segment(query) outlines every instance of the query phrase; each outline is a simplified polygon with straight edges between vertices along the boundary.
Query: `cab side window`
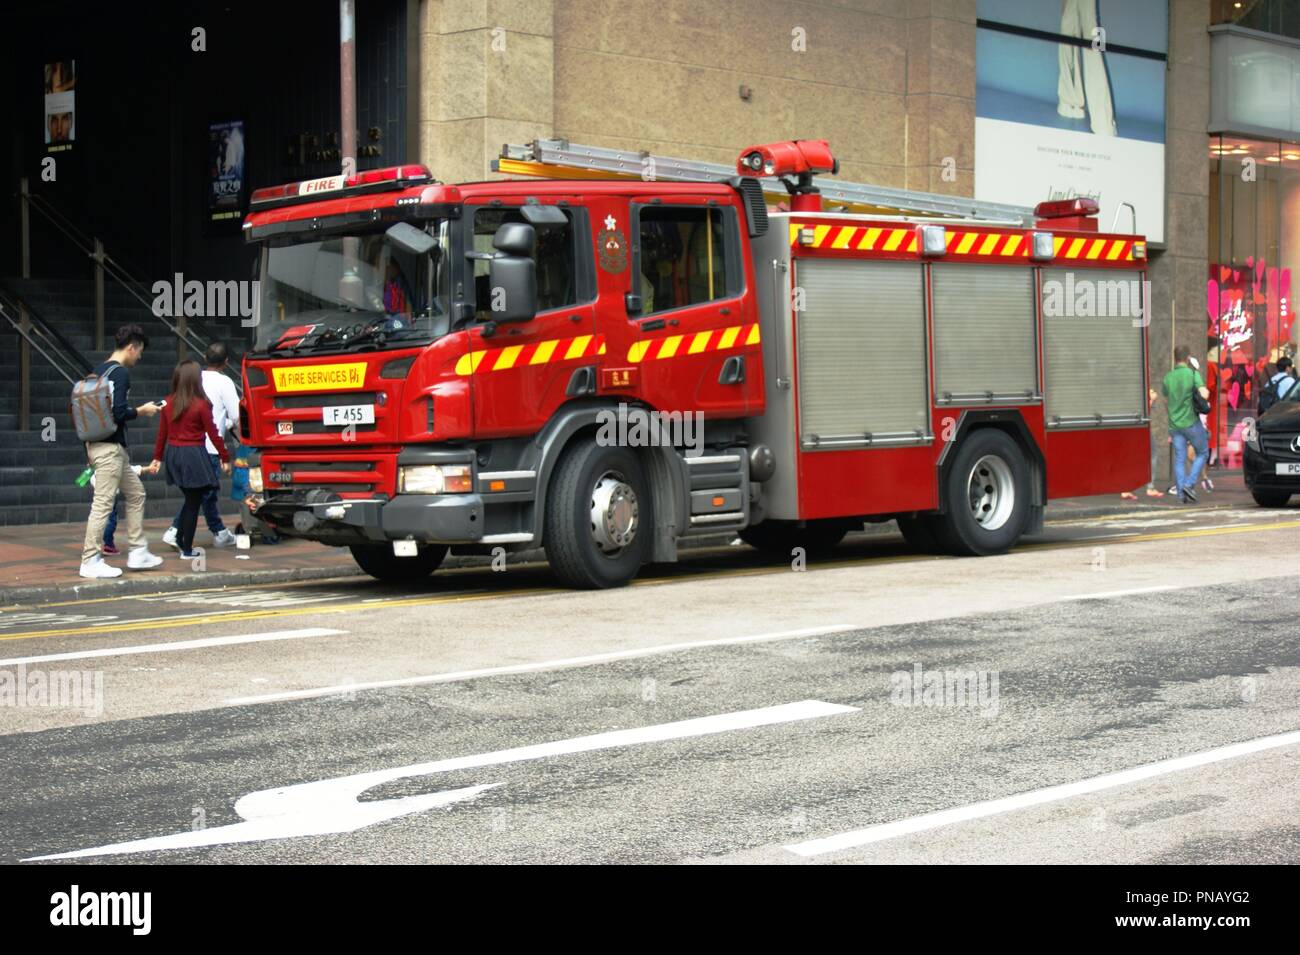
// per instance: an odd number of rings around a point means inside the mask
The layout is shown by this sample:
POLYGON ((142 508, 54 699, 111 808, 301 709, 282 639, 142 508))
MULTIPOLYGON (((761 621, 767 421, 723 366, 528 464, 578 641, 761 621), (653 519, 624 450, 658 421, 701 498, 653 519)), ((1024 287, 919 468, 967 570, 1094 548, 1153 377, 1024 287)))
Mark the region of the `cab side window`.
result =
POLYGON ((737 295, 741 284, 734 218, 727 209, 702 206, 681 207, 641 206, 638 225, 640 286, 637 290, 642 298, 641 316, 737 295))
MULTIPOLYGON (((538 302, 538 312, 575 304, 578 300, 578 285, 575 267, 575 242, 572 212, 565 210, 566 224, 535 225, 538 302)), ((478 209, 474 216, 473 247, 476 252, 493 254, 492 238, 503 223, 526 222, 517 208, 496 207, 478 209)), ((489 263, 486 259, 474 259, 476 317, 479 321, 491 319, 491 297, 488 279, 489 263)))

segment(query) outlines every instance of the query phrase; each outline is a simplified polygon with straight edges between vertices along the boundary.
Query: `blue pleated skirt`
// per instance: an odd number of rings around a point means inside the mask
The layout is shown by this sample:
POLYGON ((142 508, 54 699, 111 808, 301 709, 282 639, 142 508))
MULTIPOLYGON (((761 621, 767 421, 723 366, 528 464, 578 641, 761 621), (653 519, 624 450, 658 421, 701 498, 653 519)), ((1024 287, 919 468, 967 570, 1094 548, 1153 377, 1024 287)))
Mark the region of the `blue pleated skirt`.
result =
POLYGON ((205 447, 200 445, 188 446, 175 446, 169 444, 165 450, 163 462, 169 484, 183 488, 205 488, 219 486, 219 479, 205 447))

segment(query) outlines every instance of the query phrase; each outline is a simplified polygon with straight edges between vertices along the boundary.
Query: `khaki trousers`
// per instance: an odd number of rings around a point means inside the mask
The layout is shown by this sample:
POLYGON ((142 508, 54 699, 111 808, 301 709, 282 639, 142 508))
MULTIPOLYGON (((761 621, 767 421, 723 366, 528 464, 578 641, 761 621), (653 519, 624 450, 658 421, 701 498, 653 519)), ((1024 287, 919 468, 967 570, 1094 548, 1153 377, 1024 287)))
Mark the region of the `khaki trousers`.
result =
POLYGON ((83 544, 82 563, 87 562, 102 554, 103 532, 119 491, 123 494, 125 505, 125 526, 129 549, 147 545, 142 525, 146 492, 140 479, 131 468, 127 449, 115 442, 94 442, 86 444, 89 461, 95 472, 95 492, 83 544))

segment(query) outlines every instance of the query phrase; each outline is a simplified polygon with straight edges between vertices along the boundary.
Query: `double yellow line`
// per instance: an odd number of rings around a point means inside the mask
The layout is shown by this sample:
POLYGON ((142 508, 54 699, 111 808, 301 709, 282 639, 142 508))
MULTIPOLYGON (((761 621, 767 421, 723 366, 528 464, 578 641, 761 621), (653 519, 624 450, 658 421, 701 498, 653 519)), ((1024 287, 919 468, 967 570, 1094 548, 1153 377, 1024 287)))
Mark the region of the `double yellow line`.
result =
MULTIPOLYGON (((281 608, 220 612, 207 615, 165 620, 130 621, 92 626, 33 631, 0 635, 0 641, 79 635, 103 634, 296 616, 346 613, 370 609, 427 606, 526 596, 550 595, 569 592, 556 586, 497 590, 488 593, 446 594, 281 608)), ((1300 528, 1298 520, 1267 524, 1193 529, 1127 536, 1099 537, 1068 541, 1021 544, 1013 551, 1074 549, 1111 543, 1128 544, 1300 528)), ((765 575, 788 572, 786 564, 675 574, 633 580, 631 586, 656 586, 679 582, 765 575)), ((807 566, 810 571, 894 563, 945 559, 939 556, 908 554, 821 561, 807 566)), ((119 596, 41 605, 45 608, 96 603, 124 599, 119 596)), ((701 554, 735 553, 727 547, 695 552, 701 554)), ((443 573, 483 573, 481 568, 464 568, 443 573)), ((515 569, 530 567, 541 568, 542 564, 520 564, 515 569)), ((267 584, 252 587, 273 588, 285 585, 267 584)), ((190 591, 194 596, 213 591, 190 591)))

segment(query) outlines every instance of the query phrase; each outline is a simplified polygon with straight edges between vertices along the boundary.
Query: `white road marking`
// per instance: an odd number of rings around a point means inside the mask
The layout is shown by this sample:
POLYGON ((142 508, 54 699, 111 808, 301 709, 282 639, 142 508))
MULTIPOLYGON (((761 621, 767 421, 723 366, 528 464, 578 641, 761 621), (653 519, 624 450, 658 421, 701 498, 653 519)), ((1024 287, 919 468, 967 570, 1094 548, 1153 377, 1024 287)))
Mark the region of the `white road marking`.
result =
POLYGON ((189 641, 138 645, 66 652, 53 654, 0 659, 0 666, 50 662, 68 660, 169 652, 209 647, 305 638, 343 634, 349 631, 324 628, 307 628, 301 629, 199 639, 189 641))
POLYGON ((1170 591, 1180 589, 1179 585, 1163 585, 1150 587, 1073 595, 1068 595, 1057 598, 1061 601, 1072 601, 1115 598, 1141 594, 1145 594, 1170 591))
POLYGON ((475 769, 558 756, 688 738, 856 712, 859 708, 813 700, 615 731, 263 790, 244 795, 235 804, 235 809, 245 822, 21 860, 35 861, 176 849, 346 832, 440 806, 475 798, 498 783, 390 799, 358 801, 367 790, 393 781, 460 770, 475 769))
POLYGON ((1300 745, 1300 732, 1289 732, 1132 768, 1080 781, 941 811, 785 846, 785 850, 804 857, 812 857, 927 831, 962 822, 989 817, 1101 791, 1286 746, 1300 745))
POLYGON ((595 664, 692 649, 781 640, 843 632, 863 628, 850 624, 833 625, 754 635, 669 644, 552 660, 361 683, 354 683, 226 699, 224 704, 233 706, 321 697, 374 689, 453 682, 489 677, 595 664))

